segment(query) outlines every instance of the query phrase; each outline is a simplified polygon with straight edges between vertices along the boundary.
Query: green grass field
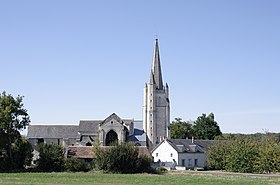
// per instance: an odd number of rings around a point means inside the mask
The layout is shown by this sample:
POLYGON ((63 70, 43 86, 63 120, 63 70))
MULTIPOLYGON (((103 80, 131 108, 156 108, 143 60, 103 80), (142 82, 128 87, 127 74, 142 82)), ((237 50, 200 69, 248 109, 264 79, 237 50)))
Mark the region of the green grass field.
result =
POLYGON ((269 184, 274 185, 280 185, 280 177, 264 177, 260 176, 256 177, 237 176, 225 175, 208 175, 197 173, 169 173, 162 175, 140 174, 105 174, 89 172, 90 173, 4 173, 0 174, 0 184, 10 184, 43 185, 67 185, 76 184, 80 185, 99 184, 105 185, 118 184, 135 184, 152 185, 156 184, 163 185, 167 184, 170 185, 177 185, 179 184, 196 185, 200 184, 207 185, 265 185, 269 184))

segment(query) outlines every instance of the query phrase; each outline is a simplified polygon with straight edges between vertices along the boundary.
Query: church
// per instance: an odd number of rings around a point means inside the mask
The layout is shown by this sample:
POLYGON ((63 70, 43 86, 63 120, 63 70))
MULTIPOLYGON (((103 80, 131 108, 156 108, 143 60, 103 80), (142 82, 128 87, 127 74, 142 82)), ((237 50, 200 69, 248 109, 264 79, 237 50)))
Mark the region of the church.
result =
POLYGON ((115 113, 113 113, 103 120, 80 120, 79 125, 30 125, 28 128, 27 137, 32 144, 36 147, 41 143, 48 143, 59 144, 65 147, 65 148, 79 146, 91 146, 98 142, 102 146, 109 146, 113 143, 118 142, 118 143, 131 142, 136 146, 146 147, 151 150, 164 139, 170 139, 170 110, 169 89, 168 85, 163 83, 159 50, 158 39, 155 39, 153 58, 149 81, 145 83, 144 90, 143 115, 143 120, 138 120, 121 118, 115 113))

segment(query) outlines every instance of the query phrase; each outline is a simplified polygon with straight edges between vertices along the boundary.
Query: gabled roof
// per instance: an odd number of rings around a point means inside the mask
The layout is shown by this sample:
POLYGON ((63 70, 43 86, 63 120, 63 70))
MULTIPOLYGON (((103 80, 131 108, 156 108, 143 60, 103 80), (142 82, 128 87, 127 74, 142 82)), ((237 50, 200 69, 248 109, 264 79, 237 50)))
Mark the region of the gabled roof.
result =
POLYGON ((78 133, 78 126, 68 125, 29 125, 28 128, 27 138, 46 138, 50 139, 73 138, 79 138, 78 133))
POLYGON ((79 132, 84 132, 97 133, 99 128, 99 124, 103 121, 101 120, 80 120, 79 127, 79 132))
POLYGON ((162 143, 166 142, 170 145, 178 152, 179 152, 178 148, 177 147, 174 143, 167 139, 165 139, 163 140, 151 150, 152 154, 162 143))
POLYGON ((111 120, 112 119, 114 119, 120 123, 122 123, 122 122, 121 118, 114 113, 113 113, 103 121, 100 123, 101 125, 111 120))
POLYGON ((152 152, 157 148, 165 141, 166 141, 179 153, 185 153, 183 152, 192 153, 204 153, 208 148, 211 145, 218 142, 219 141, 213 140, 194 140, 192 143, 192 140, 188 139, 169 139, 171 140, 165 139, 167 140, 164 140, 155 147, 152 151, 152 152))

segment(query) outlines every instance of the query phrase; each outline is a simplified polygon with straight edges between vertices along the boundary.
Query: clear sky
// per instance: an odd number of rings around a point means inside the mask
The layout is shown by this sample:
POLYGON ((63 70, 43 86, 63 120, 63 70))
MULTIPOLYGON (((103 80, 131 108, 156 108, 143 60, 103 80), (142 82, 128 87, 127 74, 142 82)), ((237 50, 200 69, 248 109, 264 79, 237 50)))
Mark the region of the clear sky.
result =
POLYGON ((222 132, 241 133, 250 133, 267 131, 280 133, 280 83, 280 0, 246 0, 217 0, 191 1, 187 0, 177 1, 151 0, 133 1, 129 0, 77 1, 68 0, 26 1, 2 0, 0 4, 0 91, 5 91, 15 96, 19 94, 25 96, 24 103, 31 117, 32 124, 78 124, 80 119, 104 119, 115 111, 121 118, 142 119, 143 87, 148 80, 151 67, 155 35, 158 35, 163 76, 170 86, 171 118, 180 117, 186 120, 194 120, 203 113, 213 112, 222 132))

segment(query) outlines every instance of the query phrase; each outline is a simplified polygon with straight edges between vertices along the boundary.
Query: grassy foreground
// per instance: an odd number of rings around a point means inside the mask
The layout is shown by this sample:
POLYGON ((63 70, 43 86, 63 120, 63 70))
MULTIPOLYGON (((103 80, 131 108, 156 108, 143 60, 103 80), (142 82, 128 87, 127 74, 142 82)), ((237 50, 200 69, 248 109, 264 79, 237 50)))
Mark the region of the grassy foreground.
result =
POLYGON ((158 184, 162 185, 166 184, 171 185, 177 185, 181 184, 196 185, 200 184, 207 185, 265 185, 269 184, 273 185, 280 184, 280 177, 252 177, 223 175, 221 176, 184 173, 179 174, 169 173, 162 175, 140 174, 106 174, 94 173, 88 172, 90 173, 4 173, 0 174, 0 184, 10 184, 43 185, 68 185, 75 184, 84 185, 95 184, 99 185, 100 184, 104 185, 108 184, 134 184, 149 185, 158 184))

